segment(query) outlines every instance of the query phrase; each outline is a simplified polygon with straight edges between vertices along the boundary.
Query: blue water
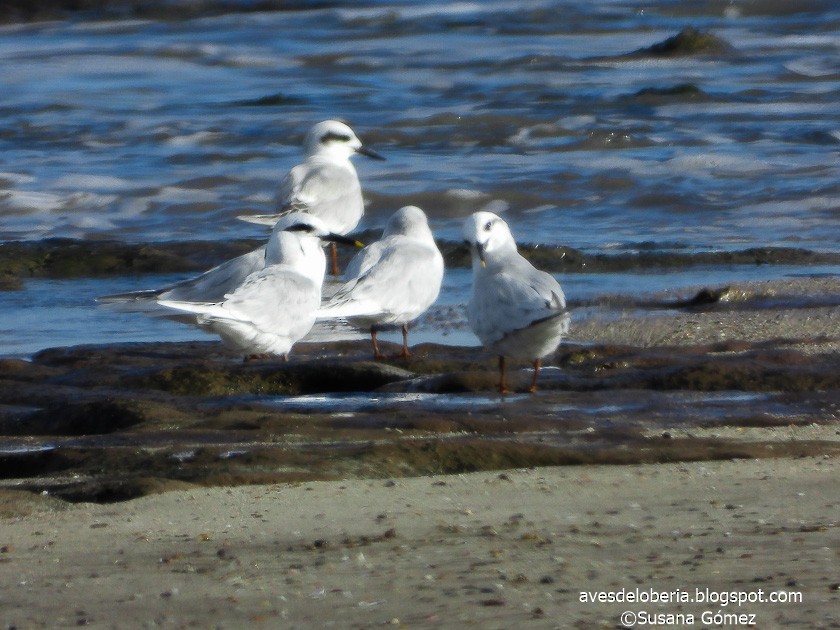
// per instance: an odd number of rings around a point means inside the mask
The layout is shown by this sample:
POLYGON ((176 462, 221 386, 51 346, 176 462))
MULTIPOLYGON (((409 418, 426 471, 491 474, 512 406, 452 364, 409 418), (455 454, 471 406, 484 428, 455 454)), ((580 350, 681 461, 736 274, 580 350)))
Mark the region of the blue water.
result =
MULTIPOLYGON (((393 209, 411 203, 426 209, 438 238, 458 240, 463 216, 485 207, 504 213, 520 242, 562 244, 596 253, 632 251, 639 247, 688 252, 785 245, 836 253, 840 245, 840 7, 835 2, 763 3, 668 1, 645 5, 619 0, 589 3, 555 2, 408 3, 383 0, 336 8, 208 16, 183 20, 72 20, 0 27, 0 161, 0 241, 61 236, 138 242, 263 236, 261 229, 234 219, 239 213, 270 211, 276 182, 299 159, 302 134, 316 121, 336 117, 348 120, 364 141, 389 158, 385 163, 356 159, 369 207, 363 227, 381 227, 393 209), (732 44, 736 51, 720 57, 630 58, 622 55, 670 37, 689 25, 709 30, 732 44), (688 82, 702 91, 698 97, 638 98, 644 88, 668 88, 688 82)), ((202 334, 171 323, 92 310, 88 296, 158 285, 152 277, 107 281, 29 282, 24 292, 0 294, 0 354, 27 353, 44 346, 144 338, 195 338, 202 334)), ((572 302, 593 291, 658 290, 695 284, 695 279, 676 272, 651 278, 620 274, 561 278, 572 302)), ((814 270, 756 268, 732 273, 767 280, 814 270)), ((442 302, 457 305, 465 301, 457 272, 442 302)))

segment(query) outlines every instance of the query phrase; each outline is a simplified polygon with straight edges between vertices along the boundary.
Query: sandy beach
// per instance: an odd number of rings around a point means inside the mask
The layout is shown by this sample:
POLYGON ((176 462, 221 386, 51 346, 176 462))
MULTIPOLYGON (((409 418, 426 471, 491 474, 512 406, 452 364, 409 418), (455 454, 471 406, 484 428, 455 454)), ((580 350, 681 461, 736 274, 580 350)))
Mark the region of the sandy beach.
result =
POLYGON ((0 565, 4 627, 327 628, 411 627, 416 628, 611 628, 631 626, 622 614, 630 611, 639 619, 684 622, 655 624, 659 627, 831 628, 840 624, 840 592, 837 479, 840 468, 837 458, 806 458, 631 466, 563 467, 391 480, 384 479, 181 490, 112 505, 61 504, 47 497, 34 497, 3 507, 0 565), (743 600, 722 605, 720 597, 743 600), (643 600, 608 603, 610 598, 643 600))

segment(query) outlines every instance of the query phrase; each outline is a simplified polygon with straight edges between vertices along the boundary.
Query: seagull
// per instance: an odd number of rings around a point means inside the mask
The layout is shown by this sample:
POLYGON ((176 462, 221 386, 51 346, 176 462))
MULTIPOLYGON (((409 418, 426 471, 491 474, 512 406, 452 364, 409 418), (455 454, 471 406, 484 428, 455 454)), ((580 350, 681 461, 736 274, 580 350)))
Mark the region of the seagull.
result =
POLYGON ((442 283, 444 268, 443 258, 435 242, 424 212, 416 206, 406 206, 398 210, 390 217, 380 239, 359 252, 349 264, 345 274, 345 282, 318 313, 318 318, 346 318, 352 325, 370 329, 375 359, 384 359, 377 343, 377 331, 383 326, 401 326, 403 338, 401 356, 407 359, 410 355, 407 344, 408 324, 427 310, 437 299, 442 283))
POLYGON ((307 334, 315 322, 315 315, 321 301, 321 291, 327 262, 320 241, 346 241, 345 237, 330 233, 319 219, 306 213, 294 213, 286 216, 277 223, 266 246, 264 266, 250 274, 237 286, 219 300, 190 301, 171 299, 159 299, 157 303, 166 308, 196 315, 194 324, 220 336, 225 345, 245 353, 246 359, 272 355, 287 356, 293 345, 307 334))
MULTIPOLYGON (((313 126, 306 135, 304 141, 305 160, 291 169, 281 181, 276 194, 277 212, 273 214, 242 216, 238 218, 249 222, 272 225, 285 214, 296 211, 309 213, 321 219, 333 234, 346 235, 356 227, 364 214, 364 202, 357 171, 349 159, 358 153, 377 160, 385 160, 380 154, 364 146, 351 128, 340 121, 326 120, 313 126)), ((336 247, 333 243, 331 251, 332 275, 339 275, 336 247)))
POLYGON ((464 221, 463 234, 465 242, 470 248, 472 257, 473 283, 467 310, 468 320, 473 331, 487 349, 499 355, 500 391, 501 395, 507 394, 505 358, 526 359, 534 363, 534 373, 530 391, 535 393, 542 358, 557 348, 564 334, 568 332, 570 319, 563 291, 558 283, 551 275, 535 268, 518 253, 515 241, 506 222, 496 214, 482 211, 473 214, 464 221))
MULTIPOLYGON (((324 234, 330 234, 322 222, 309 214, 297 212, 285 215, 275 225, 272 235, 267 244, 247 253, 222 263, 199 275, 158 289, 136 291, 99 297, 98 302, 118 305, 124 310, 156 312, 161 300, 192 302, 218 302, 223 300, 225 295, 235 290, 251 275, 274 263, 277 252, 277 243, 272 244, 279 232, 289 229, 300 231, 304 228, 324 234)), ((351 243, 358 248, 364 246, 359 242, 332 234, 333 243, 351 243)), ((313 254, 312 260, 317 260, 313 254)))

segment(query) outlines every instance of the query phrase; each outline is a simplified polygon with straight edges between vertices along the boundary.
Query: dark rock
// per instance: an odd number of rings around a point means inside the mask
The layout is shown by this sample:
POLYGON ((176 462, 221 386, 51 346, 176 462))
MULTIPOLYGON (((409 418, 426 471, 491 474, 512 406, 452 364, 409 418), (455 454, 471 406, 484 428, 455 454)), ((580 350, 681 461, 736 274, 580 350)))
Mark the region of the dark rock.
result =
MULTIPOLYGON (((57 278, 92 277, 127 274, 153 274, 191 271, 200 273, 220 263, 252 250, 262 244, 260 240, 163 242, 152 245, 135 244, 112 241, 84 241, 68 239, 46 239, 41 241, 0 243, 0 290, 20 290, 22 278, 39 277, 57 278)), ((618 254, 588 254, 566 246, 537 246, 522 243, 519 248, 521 254, 538 267, 553 272, 580 273, 624 271, 631 269, 680 268, 712 265, 759 264, 840 264, 840 254, 792 248, 753 248, 741 251, 687 253, 654 251, 643 248, 638 252, 618 254)), ((440 242, 447 267, 468 267, 471 263, 468 251, 460 243, 440 242)), ((345 265, 354 252, 342 247, 339 251, 340 264, 345 265)), ((370 231, 359 235, 363 243, 379 238, 379 233, 370 231)))
POLYGON ((0 423, 0 433, 7 435, 87 435, 106 434, 121 430, 143 423, 145 418, 134 403, 127 401, 104 399, 86 403, 72 404, 58 404, 26 416, 22 423, 0 423))
MULTIPOLYGON (((644 348, 614 345, 571 346, 546 362, 561 368, 542 371, 538 395, 497 396, 497 361, 483 350, 424 344, 415 347, 412 359, 394 364, 370 361, 368 341, 300 345, 289 362, 244 363, 215 342, 127 344, 56 349, 39 353, 32 361, 0 360, 0 430, 6 434, 0 457, 0 477, 16 488, 77 501, 119 501, 188 484, 229 485, 369 477, 395 480, 402 476, 558 465, 655 462, 838 454, 838 444, 797 440, 788 443, 688 437, 668 430, 685 409, 689 427, 697 398, 691 391, 735 390, 766 393, 769 407, 741 404, 737 416, 724 413, 703 416, 708 425, 767 426, 815 421, 840 403, 840 357, 836 353, 808 354, 771 341, 752 343, 733 341, 706 345, 644 348), (382 391, 477 392, 482 395, 454 397, 378 397, 382 391), (326 393, 325 402, 285 407, 281 393, 326 393), (374 392, 360 403, 332 393, 374 392), (774 405, 797 412, 769 416, 761 411, 774 405)), ((531 375, 528 363, 511 362, 509 382, 524 393, 531 375)))
POLYGON ((706 288, 702 289, 691 298, 683 302, 675 304, 675 306, 684 306, 688 307, 697 306, 703 306, 720 302, 721 298, 727 294, 730 290, 729 286, 721 289, 712 289, 706 288))
POLYGON ((691 83, 684 83, 665 88, 650 87, 641 89, 634 95, 637 100, 648 102, 656 102, 666 100, 695 100, 706 96, 704 92, 697 86, 691 83))
POLYGON ((310 361, 297 363, 280 363, 268 365, 225 365, 201 363, 174 366, 139 376, 129 376, 122 382, 126 387, 159 389, 173 394, 196 396, 211 396, 245 394, 280 395, 330 392, 371 391, 393 382, 411 378, 414 373, 388 364, 369 361, 353 362, 310 361))
POLYGON ((244 107, 271 107, 295 105, 299 105, 304 102, 302 99, 281 93, 277 93, 270 95, 248 100, 237 101, 234 105, 244 107))
POLYGON ((692 27, 687 27, 674 36, 648 47, 633 52, 630 56, 672 57, 694 55, 719 55, 733 52, 734 48, 726 41, 711 33, 699 30, 692 27))

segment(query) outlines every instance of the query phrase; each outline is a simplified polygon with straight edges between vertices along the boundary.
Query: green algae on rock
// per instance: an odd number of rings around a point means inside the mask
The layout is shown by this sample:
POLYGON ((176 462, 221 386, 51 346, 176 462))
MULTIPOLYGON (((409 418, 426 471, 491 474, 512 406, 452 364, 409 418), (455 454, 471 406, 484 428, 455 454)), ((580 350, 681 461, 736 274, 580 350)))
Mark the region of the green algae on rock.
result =
MULTIPOLYGON (((220 263, 252 250, 261 245, 261 241, 249 239, 216 242, 194 241, 163 242, 152 245, 109 241, 95 241, 64 239, 47 239, 36 242, 14 242, 0 243, 0 291, 22 289, 22 278, 52 278, 57 279, 191 272, 202 272, 220 263)), ((641 243, 637 251, 614 254, 591 254, 563 245, 520 245, 519 251, 536 266, 553 272, 582 273, 612 272, 639 269, 672 269, 717 265, 752 265, 767 264, 824 265, 840 264, 840 254, 785 247, 769 247, 730 251, 688 252, 653 251, 641 243)), ((470 267, 469 253, 458 243, 440 242, 447 268, 470 267)), ((339 252, 339 260, 343 267, 354 252, 342 248, 339 252)), ((361 236, 368 242, 377 236, 372 231, 361 236)))
POLYGON ((175 366, 137 376, 127 376, 123 382, 126 387, 159 389, 173 394, 197 396, 244 395, 295 395, 305 393, 331 391, 369 391, 390 383, 412 377, 412 373, 397 367, 368 361, 349 363, 343 362, 315 361, 302 363, 273 363, 269 365, 216 365, 205 363, 175 366))
POLYGON ((648 47, 636 50, 628 55, 635 57, 649 56, 656 57, 672 57, 694 55, 719 55, 734 52, 734 48, 729 42, 707 31, 702 31, 692 27, 687 27, 675 35, 648 47))

